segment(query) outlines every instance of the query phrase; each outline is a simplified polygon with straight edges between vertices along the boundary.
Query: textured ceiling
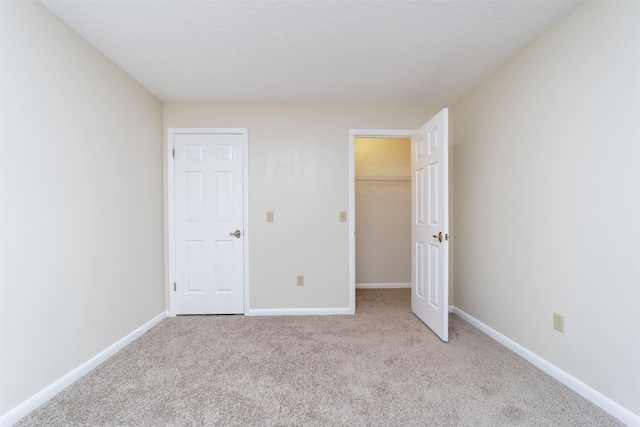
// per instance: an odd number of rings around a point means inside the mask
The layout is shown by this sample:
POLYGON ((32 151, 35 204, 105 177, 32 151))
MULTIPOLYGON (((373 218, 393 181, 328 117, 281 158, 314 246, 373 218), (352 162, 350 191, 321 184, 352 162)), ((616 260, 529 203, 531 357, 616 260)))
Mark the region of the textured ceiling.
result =
POLYGON ((438 1, 376 0, 344 1, 271 1, 259 0, 233 1, 41 0, 42 4, 162 100, 172 102, 451 104, 457 101, 577 5, 581 0, 438 1))

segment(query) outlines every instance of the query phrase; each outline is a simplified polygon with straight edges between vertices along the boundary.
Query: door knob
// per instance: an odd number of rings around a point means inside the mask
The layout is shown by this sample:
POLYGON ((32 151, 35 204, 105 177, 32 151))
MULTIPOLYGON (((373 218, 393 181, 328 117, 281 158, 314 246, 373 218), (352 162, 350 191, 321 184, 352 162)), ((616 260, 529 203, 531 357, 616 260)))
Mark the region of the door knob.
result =
POLYGON ((235 232, 231 233, 230 232, 230 236, 235 236, 236 238, 240 238, 241 234, 240 230, 237 229, 235 232))
POLYGON ((441 232, 440 231, 438 235, 433 235, 434 238, 438 239, 439 242, 442 242, 443 240, 443 233, 441 232))

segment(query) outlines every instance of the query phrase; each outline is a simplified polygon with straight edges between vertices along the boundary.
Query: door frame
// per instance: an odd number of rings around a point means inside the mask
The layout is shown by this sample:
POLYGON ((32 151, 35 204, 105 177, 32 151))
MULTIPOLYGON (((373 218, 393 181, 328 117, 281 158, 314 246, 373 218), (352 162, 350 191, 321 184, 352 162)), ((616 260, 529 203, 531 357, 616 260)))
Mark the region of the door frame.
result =
POLYGON ((174 207, 175 184, 174 173, 174 135, 183 133, 200 134, 242 134, 242 141, 243 157, 242 161, 243 175, 243 213, 243 232, 242 236, 243 242, 243 281, 244 303, 244 314, 248 313, 250 305, 249 294, 249 254, 248 247, 249 237, 248 214, 248 128, 167 128, 166 153, 166 170, 165 193, 167 204, 166 238, 165 243, 167 248, 166 255, 167 259, 166 276, 166 293, 168 294, 169 312, 170 317, 176 317, 176 308, 175 293, 172 286, 175 281, 175 253, 174 222, 175 218, 174 207))
POLYGON ((349 157, 348 161, 349 189, 348 188, 349 206, 348 224, 349 234, 349 313, 355 313, 356 296, 356 273, 355 234, 356 231, 355 216, 355 138, 411 138, 418 130, 414 130, 364 129, 349 129, 349 157))

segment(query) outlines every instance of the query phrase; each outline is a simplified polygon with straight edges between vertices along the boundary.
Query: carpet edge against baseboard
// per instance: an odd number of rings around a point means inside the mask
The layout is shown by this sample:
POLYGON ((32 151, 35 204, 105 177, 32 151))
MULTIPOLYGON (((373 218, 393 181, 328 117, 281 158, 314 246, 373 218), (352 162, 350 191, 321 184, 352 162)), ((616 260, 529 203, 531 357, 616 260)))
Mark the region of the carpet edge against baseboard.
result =
POLYGON ((535 366, 544 372, 568 387, 575 392, 627 425, 633 427, 640 427, 640 417, 589 386, 536 354, 490 327, 457 307, 453 306, 453 313, 457 315, 468 323, 475 327, 496 341, 522 357, 535 366))
POLYGON ((411 282, 407 283, 356 283, 356 289, 390 289, 407 288, 411 288, 411 282))
POLYGON ((347 315, 354 314, 354 311, 348 307, 342 308, 294 308, 272 309, 250 309, 243 314, 246 316, 286 316, 309 315, 321 316, 328 315, 347 315))
POLYGON ((115 354, 163 320, 168 317, 169 311, 164 311, 91 358, 57 380, 23 402, 0 417, 0 427, 7 427, 12 425, 31 412, 49 400, 115 354))

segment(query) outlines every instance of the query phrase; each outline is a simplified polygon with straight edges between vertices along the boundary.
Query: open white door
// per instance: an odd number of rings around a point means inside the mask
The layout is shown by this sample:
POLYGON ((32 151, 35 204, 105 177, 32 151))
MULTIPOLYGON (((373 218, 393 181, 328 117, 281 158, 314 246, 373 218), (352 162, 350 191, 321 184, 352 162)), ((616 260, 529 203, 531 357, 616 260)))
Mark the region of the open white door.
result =
POLYGON ((448 109, 445 108, 420 129, 412 138, 412 287, 411 304, 413 312, 444 341, 448 342, 448 184, 448 109))
POLYGON ((173 288, 175 305, 171 310, 176 314, 235 314, 244 313, 244 288, 243 265, 244 260, 243 193, 243 151, 247 132, 242 130, 190 129, 173 129, 169 136, 174 147, 174 232, 175 276, 173 288))

